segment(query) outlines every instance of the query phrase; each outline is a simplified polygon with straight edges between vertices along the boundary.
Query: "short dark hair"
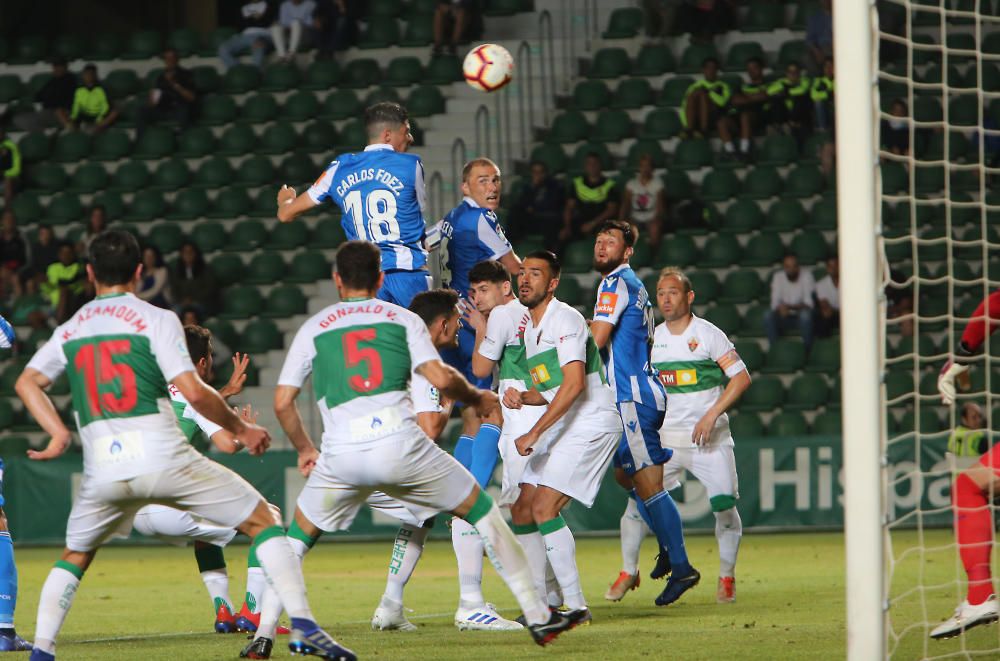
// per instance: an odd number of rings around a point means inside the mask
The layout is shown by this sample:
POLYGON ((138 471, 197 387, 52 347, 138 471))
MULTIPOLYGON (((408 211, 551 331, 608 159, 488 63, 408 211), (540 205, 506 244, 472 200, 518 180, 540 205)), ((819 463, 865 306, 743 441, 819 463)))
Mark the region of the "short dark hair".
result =
POLYGON ((96 76, 97 72, 97 68, 96 64, 92 63, 88 63, 83 67, 82 71, 85 72, 90 71, 94 73, 96 76))
POLYGON ((548 173, 548 166, 544 161, 537 159, 531 161, 529 167, 534 168, 535 166, 539 166, 543 168, 548 173))
POLYGON ((398 103, 389 101, 384 101, 372 105, 367 108, 364 113, 364 122, 367 134, 370 136, 374 133, 376 127, 384 124, 394 127, 398 127, 408 121, 408 112, 405 107, 398 103))
POLYGON ((718 68, 720 68, 720 64, 718 59, 714 56, 710 56, 703 59, 701 67, 703 68, 709 64, 714 64, 718 68))
POLYGON ((196 325, 185 325, 184 330, 187 347, 191 360, 195 363, 208 356, 212 337, 212 333, 209 329, 196 325))
POLYGON ((633 224, 622 220, 613 219, 605 221, 599 228, 596 234, 608 233, 615 230, 622 232, 626 247, 634 247, 638 236, 638 230, 633 224))
POLYGON ((543 249, 531 252, 524 257, 524 260, 531 259, 538 259, 546 262, 550 268, 552 278, 559 278, 561 271, 561 265, 559 259, 553 252, 543 249))
POLYGON ((429 326, 438 318, 443 316, 447 318, 457 313, 457 305, 459 298, 457 292, 449 288, 440 288, 418 293, 412 300, 408 309, 416 314, 429 326))
POLYGON ((342 244, 337 251, 335 258, 335 271, 346 286, 353 289, 370 291, 376 288, 381 267, 381 252, 376 244, 366 241, 353 240, 342 244))
POLYGON ((602 162, 603 167, 603 159, 600 153, 596 151, 592 150, 585 153, 585 159, 595 158, 602 162))
POLYGON ((510 276, 505 267, 498 260, 484 260, 474 265, 468 274, 468 278, 470 285, 474 285, 483 282, 497 283, 510 282, 510 276))
POLYGON ((763 59, 757 56, 752 56, 746 60, 746 64, 755 63, 762 68, 764 67, 763 59))
POLYGON ((125 284, 131 282, 135 273, 141 262, 141 253, 138 242, 133 234, 124 230, 113 229, 103 231, 92 240, 89 247, 89 258, 93 268, 96 280, 103 285, 111 286, 125 284))

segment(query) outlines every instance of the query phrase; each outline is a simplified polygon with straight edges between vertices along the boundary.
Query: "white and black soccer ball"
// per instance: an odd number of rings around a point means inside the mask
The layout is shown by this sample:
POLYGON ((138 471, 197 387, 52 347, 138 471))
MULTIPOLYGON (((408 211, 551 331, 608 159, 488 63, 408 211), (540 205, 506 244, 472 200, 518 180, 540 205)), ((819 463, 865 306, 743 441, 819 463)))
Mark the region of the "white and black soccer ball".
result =
POLYGON ((472 49, 466 56, 463 63, 463 72, 466 82, 475 89, 486 92, 493 92, 499 90, 511 81, 514 67, 514 59, 506 48, 496 44, 482 44, 472 49))

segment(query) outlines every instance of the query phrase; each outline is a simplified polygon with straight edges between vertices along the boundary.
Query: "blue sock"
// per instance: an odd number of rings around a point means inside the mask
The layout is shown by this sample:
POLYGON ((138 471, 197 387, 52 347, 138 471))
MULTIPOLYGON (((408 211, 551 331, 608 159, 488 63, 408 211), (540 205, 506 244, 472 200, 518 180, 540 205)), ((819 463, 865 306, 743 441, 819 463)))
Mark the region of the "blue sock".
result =
POLYGON ((0 628, 13 628, 18 587, 17 580, 17 571, 15 563, 12 542, 9 531, 0 531, 0 628))
MULTIPOLYGON (((642 519, 649 529, 654 531, 654 535, 656 529, 650 515, 642 498, 639 497, 634 489, 630 493, 630 497, 636 502, 638 511, 642 519)), ((658 544, 660 548, 660 553, 666 553, 669 557, 669 552, 666 547, 662 544, 658 537, 658 544)))
POLYGON ((317 623, 311 620, 302 618, 296 618, 292 617, 291 622, 292 628, 301 631, 306 634, 311 633, 319 629, 317 623))
POLYGON ((475 438, 471 450, 471 464, 470 471, 481 487, 485 488, 490 481, 499 458, 499 451, 498 444, 501 433, 500 427, 487 423, 483 423, 475 438))
POLYGON ((460 464, 467 469, 471 466, 474 440, 473 437, 463 434, 458 438, 453 451, 453 455, 460 464))
POLYGON ((679 576, 685 576, 691 571, 684 543, 683 529, 679 512, 671 496, 665 490, 655 494, 643 502, 653 524, 650 526, 656 535, 661 546, 665 546, 669 551, 672 574, 679 576))

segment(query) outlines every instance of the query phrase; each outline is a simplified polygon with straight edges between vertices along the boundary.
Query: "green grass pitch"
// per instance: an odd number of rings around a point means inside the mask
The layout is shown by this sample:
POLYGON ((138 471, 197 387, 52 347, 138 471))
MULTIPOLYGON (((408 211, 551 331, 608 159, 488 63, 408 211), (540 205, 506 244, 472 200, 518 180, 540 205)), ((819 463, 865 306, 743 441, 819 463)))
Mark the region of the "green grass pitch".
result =
MULTIPOLYGON (((454 557, 448 542, 431 541, 406 593, 410 619, 420 626, 417 633, 373 633, 367 624, 382 591, 390 543, 321 543, 306 559, 305 570, 311 601, 319 621, 363 659, 654 659, 837 659, 846 653, 843 535, 831 534, 747 534, 742 542, 735 604, 717 605, 714 600, 717 560, 714 536, 691 536, 688 541, 692 561, 703 573, 702 583, 674 606, 660 609, 652 605, 664 582, 646 581, 620 603, 607 603, 602 594, 621 566, 618 539, 580 538, 577 546, 584 590, 594 614, 594 624, 571 631, 546 649, 535 647, 527 633, 458 632, 451 623, 458 592, 454 557)), ((60 659, 235 659, 244 642, 242 636, 212 634, 213 615, 190 549, 167 547, 113 547, 102 550, 85 578, 61 636, 57 652, 60 659)), ((894 555, 900 559, 892 593, 902 595, 923 571, 925 585, 950 583, 946 587, 927 593, 927 617, 933 624, 950 614, 958 600, 953 547, 921 554, 906 552, 918 542, 914 532, 894 535, 894 555)), ((16 613, 19 632, 31 638, 40 587, 59 551, 51 548, 17 548, 21 592, 16 613)), ((961 650, 962 641, 928 642, 923 625, 906 631, 893 658, 912 659, 961 650)), ((485 593, 509 618, 518 615, 515 601, 489 566, 485 572, 485 593)), ((241 600, 245 574, 246 545, 227 549, 232 598, 241 600)), ((925 618, 918 597, 903 597, 892 612, 897 631, 925 618)), ((997 626, 986 626, 969 633, 963 641, 967 648, 985 650, 999 646, 997 626)), ((947 530, 925 533, 925 549, 947 545, 951 540, 947 530)), ((644 543, 641 570, 649 572, 655 547, 650 538, 644 543)), ((289 658, 279 641, 274 658, 289 658)))

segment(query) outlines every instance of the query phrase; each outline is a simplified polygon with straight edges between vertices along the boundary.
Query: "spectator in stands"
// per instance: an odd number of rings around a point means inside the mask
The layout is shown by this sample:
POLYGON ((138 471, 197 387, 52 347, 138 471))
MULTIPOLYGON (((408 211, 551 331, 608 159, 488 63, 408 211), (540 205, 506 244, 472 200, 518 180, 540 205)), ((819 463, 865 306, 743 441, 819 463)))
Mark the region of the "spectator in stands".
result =
POLYGON ((990 436, 985 430, 986 417, 979 404, 972 402, 966 402, 961 408, 960 422, 950 434, 947 443, 948 458, 953 470, 964 470, 977 461, 981 455, 989 450, 990 444, 990 436))
POLYGON ((783 257, 782 267, 772 275, 770 306, 764 322, 766 333, 772 348, 784 330, 797 327, 800 331, 807 353, 811 347, 813 338, 813 324, 812 313, 815 284, 812 274, 807 270, 801 269, 796 255, 789 253, 783 257))
POLYGON ((684 31, 691 33, 693 42, 711 43, 715 36, 732 29, 735 23, 736 6, 733 0, 686 0, 678 7, 683 14, 681 21, 684 31))
POLYGON ((826 337, 839 329, 839 261, 837 256, 830 256, 826 262, 826 274, 815 286, 816 310, 816 334, 821 337, 826 337))
POLYGON ((318 44, 317 59, 331 59, 337 51, 341 51, 349 47, 356 40, 358 18, 360 13, 359 0, 318 0, 313 15, 314 27, 316 31, 318 44))
POLYGON ((81 237, 76 248, 78 254, 82 256, 84 262, 89 261, 89 248, 91 243, 95 237, 107 228, 107 218, 105 206, 99 204, 95 204, 88 210, 87 225, 84 233, 81 237))
POLYGON ((70 116, 74 127, 78 128, 86 124, 93 125, 93 131, 98 134, 113 124, 118 118, 118 111, 111 106, 104 88, 99 84, 96 65, 87 63, 82 72, 82 85, 76 89, 70 116))
POLYGON ((584 174, 573 179, 565 205, 563 216, 563 225, 558 237, 563 246, 568 241, 583 237, 590 237, 595 230, 607 220, 617 218, 619 207, 620 195, 614 181, 603 174, 600 154, 591 152, 586 155, 584 163, 584 174))
POLYGON ((61 324, 68 320, 83 304, 86 300, 86 270, 83 264, 77 259, 77 255, 72 242, 65 241, 59 247, 57 261, 48 266, 46 282, 42 285, 42 293, 48 298, 57 323, 61 324))
POLYGON ((902 99, 898 98, 892 101, 889 112, 891 118, 882 120, 881 124, 882 146, 888 151, 897 155, 908 156, 910 152, 909 114, 907 105, 902 99))
POLYGON ((52 75, 36 93, 34 100, 42 106, 42 110, 25 113, 14 118, 14 125, 19 129, 25 131, 37 131, 56 127, 71 128, 70 112, 77 84, 76 77, 68 71, 66 60, 60 56, 51 59, 52 75))
POLYGON ((740 139, 739 144, 739 155, 742 160, 750 160, 753 136, 764 132, 770 111, 769 96, 767 92, 768 85, 764 78, 764 63, 759 57, 752 57, 747 60, 746 65, 747 81, 742 83, 740 89, 734 94, 732 102, 734 113, 738 115, 740 139))
POLYGON ((702 65, 703 79, 690 84, 685 94, 682 121, 685 127, 682 137, 701 137, 708 134, 713 128, 717 129, 727 154, 735 156, 735 144, 733 140, 734 127, 729 112, 729 106, 732 94, 729 84, 718 78, 720 68, 718 60, 712 56, 705 59, 702 65))
POLYGON ((18 228, 15 213, 9 208, 4 210, 0 219, 0 300, 6 300, 12 297, 17 299, 21 294, 21 285, 18 273, 27 265, 27 245, 18 228))
POLYGON ((475 7, 473 0, 439 0, 435 11, 433 27, 434 39, 432 55, 439 55, 446 49, 448 54, 454 55, 458 44, 461 43, 473 19, 473 14, 475 7))
POLYGON ((214 313, 217 305, 219 290, 218 284, 211 267, 206 263, 198 246, 189 240, 181 246, 179 260, 172 270, 169 280, 171 296, 177 312, 186 307, 195 307, 201 316, 205 317, 214 313))
POLYGON ((643 234, 648 235, 648 241, 654 253, 658 248, 666 212, 666 198, 664 185, 660 179, 654 176, 653 160, 651 155, 644 153, 639 157, 637 175, 626 183, 624 191, 619 219, 631 222, 638 226, 643 234))
POLYGON ((226 70, 238 64, 240 55, 250 52, 254 66, 263 69, 266 56, 273 47, 273 41, 270 28, 275 21, 276 11, 273 2, 266 0, 258 0, 244 3, 240 10, 239 32, 221 43, 218 49, 218 54, 226 70))
POLYGON ((3 184, 4 206, 9 207, 14 197, 18 185, 21 172, 21 154, 18 146, 7 136, 5 127, 0 123, 0 171, 3 175, 3 184))
POLYGON ((144 248, 142 255, 142 275, 136 290, 136 296, 152 304, 162 308, 169 309, 169 295, 168 290, 169 274, 160 251, 154 246, 150 245, 144 248))
POLYGON ((190 126, 194 118, 197 100, 193 77, 190 71, 180 66, 178 52, 172 48, 168 48, 163 52, 164 70, 157 79, 154 88, 150 93, 147 105, 140 109, 137 119, 137 131, 140 136, 149 124, 163 119, 179 121, 182 130, 190 126))
POLYGON ((816 130, 824 131, 832 131, 834 127, 834 97, 835 91, 834 62, 832 57, 827 57, 824 61, 821 75, 813 79, 810 93, 810 97, 814 105, 815 121, 816 130))
POLYGON ((271 33, 276 53, 279 58, 285 61, 292 61, 300 46, 309 45, 314 41, 315 34, 313 24, 313 14, 316 3, 312 0, 284 0, 280 6, 278 21, 271 28, 271 33))
POLYGON ((792 61, 786 67, 785 76, 771 83, 768 87, 768 93, 771 98, 771 123, 792 134, 801 144, 812 130, 813 122, 813 108, 810 94, 811 84, 809 78, 804 75, 799 64, 792 61))
POLYGON ((651 38, 663 40, 674 33, 678 17, 678 11, 682 4, 682 0, 643 0, 643 6, 646 28, 646 34, 651 38))
POLYGON ((833 57, 833 29, 832 0, 821 0, 819 10, 808 16, 806 26, 806 44, 812 57, 815 71, 821 71, 827 57, 833 57))
POLYGON ((548 173, 546 165, 540 161, 532 161, 531 166, 531 179, 527 186, 523 189, 513 207, 506 223, 510 235, 519 238, 529 234, 543 234, 546 249, 558 252, 560 233, 566 198, 566 191, 564 186, 548 173))
POLYGON ((37 229, 36 240, 31 243, 28 267, 24 272, 23 279, 25 287, 29 292, 34 293, 45 280, 48 267, 58 260, 59 245, 56 240, 52 228, 45 224, 40 224, 37 229))
MULTIPOLYGON (((183 326, 192 325, 200 326, 204 324, 204 319, 196 307, 185 307, 180 310, 179 315, 183 326)), ((213 336, 213 348, 216 348, 217 338, 213 336)), ((217 351, 213 353, 219 353, 217 351)))

